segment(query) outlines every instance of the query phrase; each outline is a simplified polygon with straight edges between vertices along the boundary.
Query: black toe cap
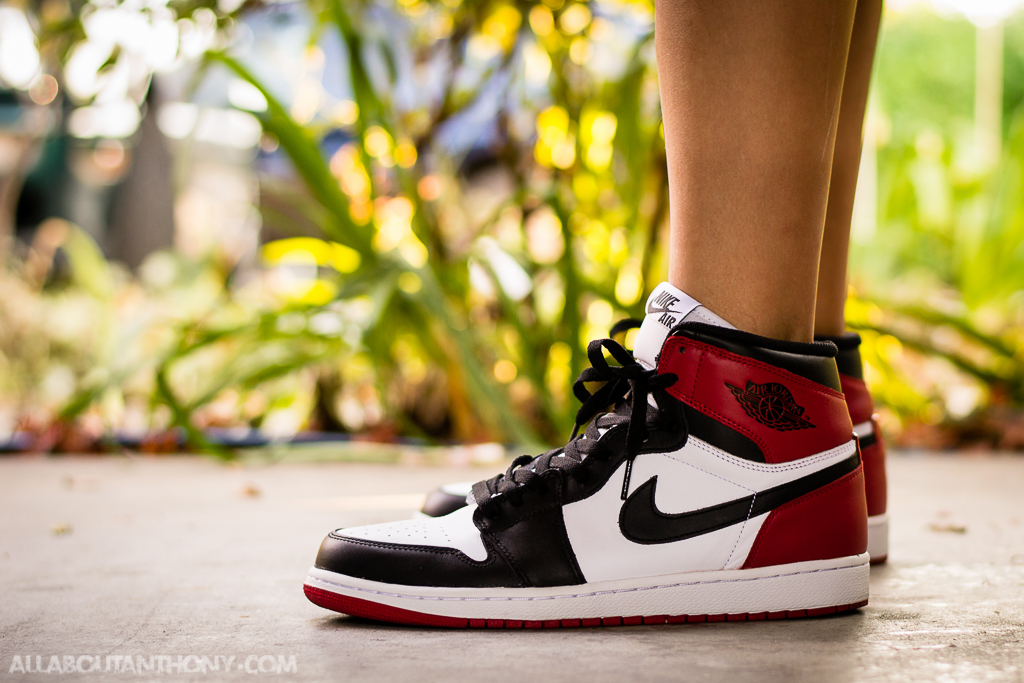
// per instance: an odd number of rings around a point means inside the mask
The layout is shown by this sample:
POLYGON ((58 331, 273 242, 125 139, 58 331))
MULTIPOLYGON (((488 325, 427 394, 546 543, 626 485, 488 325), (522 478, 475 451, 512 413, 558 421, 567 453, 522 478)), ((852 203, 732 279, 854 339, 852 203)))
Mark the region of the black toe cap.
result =
POLYGON ((518 587, 522 585, 516 575, 499 554, 488 548, 488 557, 480 563, 473 560, 457 549, 437 547, 393 544, 347 537, 333 532, 323 540, 315 562, 316 568, 352 577, 399 585, 445 587, 518 587))

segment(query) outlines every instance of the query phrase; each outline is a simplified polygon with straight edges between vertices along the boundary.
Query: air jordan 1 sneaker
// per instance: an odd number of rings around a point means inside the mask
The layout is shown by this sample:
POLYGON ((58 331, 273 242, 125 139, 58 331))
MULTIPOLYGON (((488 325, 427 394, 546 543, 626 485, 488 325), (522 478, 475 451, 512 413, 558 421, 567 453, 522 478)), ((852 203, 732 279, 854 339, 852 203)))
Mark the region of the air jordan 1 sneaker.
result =
POLYGON ((474 484, 463 506, 446 515, 335 530, 326 536, 305 581, 304 592, 314 604, 342 613, 387 622, 439 627, 534 628, 779 619, 824 615, 856 609, 867 603, 869 572, 865 478, 860 445, 844 398, 834 342, 782 342, 731 329, 682 291, 663 283, 653 293, 632 354, 611 339, 595 340, 587 347, 590 364, 573 388, 581 402, 573 435, 563 447, 516 459, 505 473, 474 484))
MULTIPOLYGON (((864 469, 868 517, 868 548, 872 564, 885 563, 888 553, 888 531, 886 457, 885 443, 875 415, 873 401, 863 378, 863 369, 859 349, 861 342, 860 335, 849 333, 842 336, 817 336, 817 341, 830 341, 838 347, 837 361, 841 386, 856 434, 859 438, 864 469)), ((429 494, 418 516, 438 517, 446 515, 472 503, 472 482, 445 484, 429 494)))

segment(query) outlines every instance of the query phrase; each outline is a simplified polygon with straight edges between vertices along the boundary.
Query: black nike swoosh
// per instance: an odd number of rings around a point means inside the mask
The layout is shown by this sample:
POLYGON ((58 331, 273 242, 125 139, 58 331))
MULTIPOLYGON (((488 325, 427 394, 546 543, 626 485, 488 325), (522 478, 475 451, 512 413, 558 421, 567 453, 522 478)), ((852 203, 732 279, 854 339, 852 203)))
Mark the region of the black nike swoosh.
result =
POLYGON ((716 531, 770 511, 832 482, 856 470, 860 462, 859 450, 845 460, 790 482, 738 499, 696 510, 669 515, 658 510, 655 501, 657 476, 653 477, 636 489, 623 503, 619 517, 619 527, 624 536, 635 543, 648 545, 666 543, 683 540, 716 531))

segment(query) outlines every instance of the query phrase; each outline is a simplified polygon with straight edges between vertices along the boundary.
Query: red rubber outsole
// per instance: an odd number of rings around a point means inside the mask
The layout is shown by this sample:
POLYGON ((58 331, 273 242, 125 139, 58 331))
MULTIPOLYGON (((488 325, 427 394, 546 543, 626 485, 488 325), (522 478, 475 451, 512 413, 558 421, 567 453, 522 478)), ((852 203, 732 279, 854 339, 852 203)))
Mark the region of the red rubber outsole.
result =
POLYGON ((592 627, 601 626, 622 626, 646 624, 663 624, 779 620, 821 616, 840 613, 858 609, 868 604, 868 599, 857 603, 805 610, 730 614, 676 615, 664 615, 528 621, 493 619, 469 619, 427 614, 403 609, 348 596, 341 595, 304 584, 305 595, 313 603, 323 608, 353 616, 399 624, 451 628, 523 629, 592 627))

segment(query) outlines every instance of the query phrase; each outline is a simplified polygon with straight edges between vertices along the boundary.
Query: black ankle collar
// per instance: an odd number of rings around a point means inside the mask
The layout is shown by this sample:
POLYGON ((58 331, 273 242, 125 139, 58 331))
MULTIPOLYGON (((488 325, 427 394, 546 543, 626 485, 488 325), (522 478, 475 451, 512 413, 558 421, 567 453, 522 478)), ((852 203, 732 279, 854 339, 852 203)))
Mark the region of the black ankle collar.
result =
POLYGON ((702 323, 684 322, 672 329, 669 336, 682 335, 734 353, 756 359, 792 372, 809 380, 840 391, 839 374, 835 360, 839 350, 832 341, 799 342, 773 339, 738 330, 702 323))
POLYGON ((829 341, 836 345, 839 350, 836 360, 840 373, 858 379, 863 379, 863 372, 862 361, 859 350, 862 341, 859 334, 852 332, 848 332, 838 336, 816 335, 815 339, 819 341, 829 341))

